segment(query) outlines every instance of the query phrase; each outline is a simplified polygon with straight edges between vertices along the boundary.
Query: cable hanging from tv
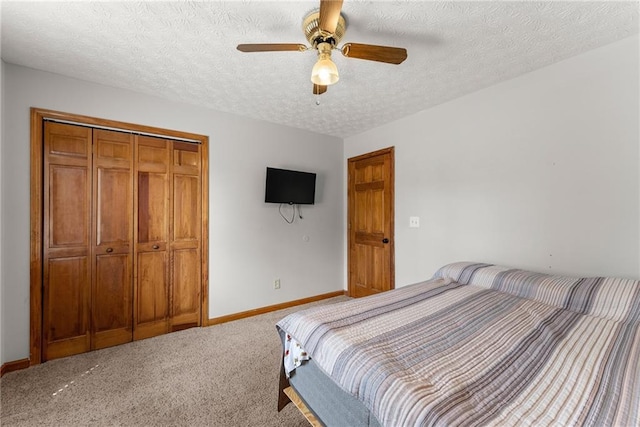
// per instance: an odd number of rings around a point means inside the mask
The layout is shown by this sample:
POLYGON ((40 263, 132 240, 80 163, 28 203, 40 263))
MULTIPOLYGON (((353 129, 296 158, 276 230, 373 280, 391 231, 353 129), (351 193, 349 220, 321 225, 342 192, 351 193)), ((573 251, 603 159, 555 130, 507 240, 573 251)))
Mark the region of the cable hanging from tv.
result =
POLYGON ((280 215, 287 223, 291 224, 295 221, 296 213, 296 208, 298 212, 298 216, 300 219, 304 219, 303 218, 300 205, 294 204, 287 204, 292 206, 293 208, 291 215, 291 219, 287 218, 283 213, 282 210, 282 206, 286 204, 282 202, 279 206, 279 211, 280 215))

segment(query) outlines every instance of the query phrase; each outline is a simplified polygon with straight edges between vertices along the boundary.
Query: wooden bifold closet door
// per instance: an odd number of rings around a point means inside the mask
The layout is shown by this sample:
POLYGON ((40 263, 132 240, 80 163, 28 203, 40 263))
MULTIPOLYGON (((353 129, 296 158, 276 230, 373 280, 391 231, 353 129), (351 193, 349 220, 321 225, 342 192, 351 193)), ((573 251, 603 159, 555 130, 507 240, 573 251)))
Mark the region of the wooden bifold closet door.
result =
POLYGON ((136 241, 136 288, 135 339, 145 338, 185 328, 199 325, 200 319, 201 211, 201 171, 200 146, 193 144, 141 136, 137 140, 137 177, 136 181, 137 205, 135 211, 137 228, 136 241))
POLYGON ((43 160, 43 328, 42 359, 47 360, 120 344, 200 324, 201 304, 202 220, 201 215, 202 201, 201 147, 197 144, 48 121, 44 123, 43 160))
POLYGON ((98 349, 132 341, 132 314, 133 222, 133 134, 95 129, 93 133, 93 204, 91 234, 92 244, 92 286, 91 291, 92 333, 92 342, 91 349, 98 349))
POLYGON ((91 129, 54 123, 45 123, 43 186, 44 190, 43 259, 43 356, 44 360, 85 352, 91 350, 90 322, 91 273, 91 176, 92 164, 91 143, 92 133, 91 129))

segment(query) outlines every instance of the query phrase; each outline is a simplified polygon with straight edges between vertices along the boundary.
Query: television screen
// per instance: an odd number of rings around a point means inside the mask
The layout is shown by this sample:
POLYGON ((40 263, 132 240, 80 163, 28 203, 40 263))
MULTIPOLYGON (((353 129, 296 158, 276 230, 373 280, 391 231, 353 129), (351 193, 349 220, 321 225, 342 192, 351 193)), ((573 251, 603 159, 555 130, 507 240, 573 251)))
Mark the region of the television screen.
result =
POLYGON ((316 173, 305 172, 281 169, 267 167, 266 174, 265 202, 270 203, 305 204, 314 204, 315 198, 315 189, 316 173))

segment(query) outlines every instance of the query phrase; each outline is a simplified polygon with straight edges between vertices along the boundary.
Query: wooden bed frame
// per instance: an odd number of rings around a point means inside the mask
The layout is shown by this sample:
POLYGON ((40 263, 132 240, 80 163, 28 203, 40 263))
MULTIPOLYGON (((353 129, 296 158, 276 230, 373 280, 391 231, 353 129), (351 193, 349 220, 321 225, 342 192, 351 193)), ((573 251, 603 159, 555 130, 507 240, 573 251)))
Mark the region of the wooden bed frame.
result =
POLYGON ((313 427, 322 427, 323 425, 314 415, 309 409, 293 388, 290 386, 283 390, 286 395, 302 414, 313 427))

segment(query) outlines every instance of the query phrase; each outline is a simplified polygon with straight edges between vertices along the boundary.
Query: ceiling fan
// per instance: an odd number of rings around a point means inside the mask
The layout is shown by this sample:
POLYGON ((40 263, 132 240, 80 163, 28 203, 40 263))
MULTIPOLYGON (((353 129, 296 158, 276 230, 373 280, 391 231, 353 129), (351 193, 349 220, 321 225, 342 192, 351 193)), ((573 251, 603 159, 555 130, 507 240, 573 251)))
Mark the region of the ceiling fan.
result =
POLYGON ((341 13, 343 0, 320 0, 320 7, 318 11, 312 12, 303 19, 303 31, 311 47, 301 44, 292 43, 288 44, 269 43, 265 44, 238 44, 237 49, 243 52, 296 51, 302 52, 313 49, 318 50, 318 60, 312 69, 311 80, 313 84, 313 94, 318 95, 326 92, 328 86, 336 83, 339 79, 337 67, 331 60, 331 50, 340 50, 345 57, 395 64, 401 64, 407 57, 407 50, 402 48, 354 43, 346 43, 339 49, 337 45, 344 35, 346 28, 346 22, 341 13))

